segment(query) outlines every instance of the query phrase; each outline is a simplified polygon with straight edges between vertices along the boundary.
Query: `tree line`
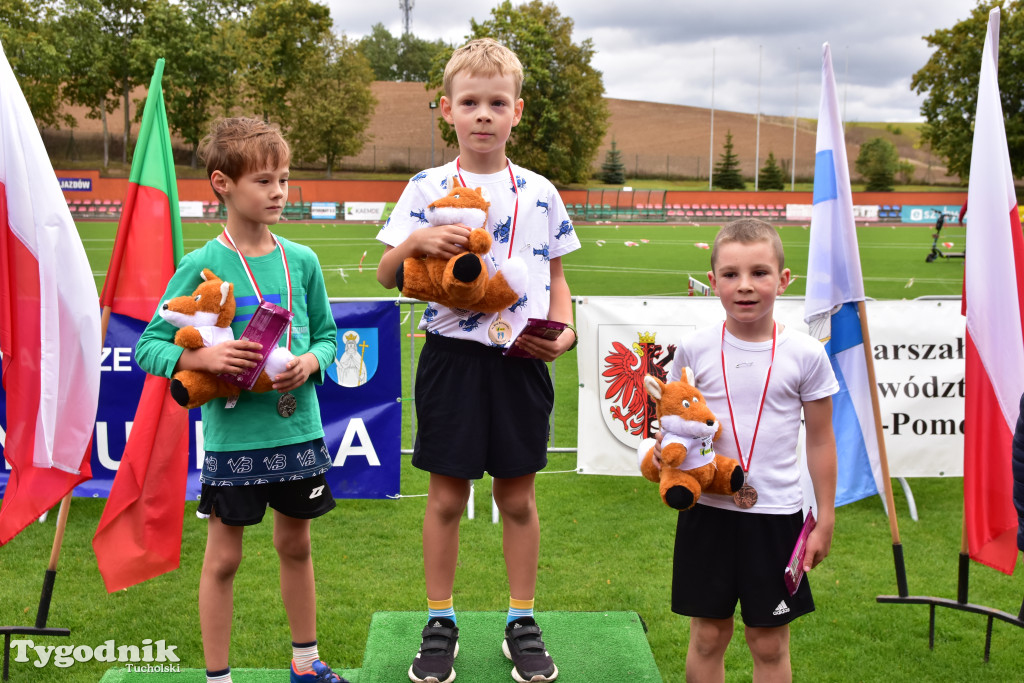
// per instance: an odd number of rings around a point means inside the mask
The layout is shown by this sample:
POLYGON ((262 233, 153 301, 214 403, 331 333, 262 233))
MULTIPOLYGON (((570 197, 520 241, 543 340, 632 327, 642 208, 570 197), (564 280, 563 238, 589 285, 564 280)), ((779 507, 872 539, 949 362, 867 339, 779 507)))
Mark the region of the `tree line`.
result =
MULTIPOLYGON (((359 153, 368 140, 367 130, 377 104, 370 87, 373 80, 417 81, 432 89, 441 85, 444 66, 456 46, 406 35, 394 38, 381 23, 357 42, 336 31, 327 5, 309 0, 0 0, 0 41, 40 128, 74 128, 76 121, 67 111, 68 106, 85 107, 88 117, 102 121, 105 168, 109 163, 108 116, 120 106, 124 116, 123 162, 127 163, 132 124, 141 119, 141 102, 131 100, 134 88, 148 84, 157 58, 166 58, 162 86, 170 131, 191 146, 193 167, 199 143, 216 117, 239 114, 254 115, 279 124, 290 140, 297 162, 326 164, 328 178, 339 159, 359 153)), ((523 119, 509 143, 509 155, 562 184, 584 181, 608 124, 601 75, 590 64, 594 51, 590 41, 571 42, 572 20, 561 16, 556 6, 533 0, 515 7, 507 0, 491 10, 491 17, 479 23, 471 19, 468 38, 491 36, 517 50, 527 72, 522 94, 527 103, 523 119)), ((443 139, 454 145, 454 130, 441 121, 443 139)))
MULTIPOLYGON (((374 80, 418 81, 433 89, 440 86, 443 67, 455 46, 406 34, 395 38, 381 23, 356 42, 335 30, 327 5, 307 0, 0 0, 0 41, 40 128, 75 127, 67 106, 85 107, 88 117, 101 120, 104 133, 104 167, 109 163, 107 117, 120 106, 124 116, 122 161, 127 162, 132 124, 141 118, 139 103, 131 100, 135 87, 147 85, 157 58, 166 58, 163 86, 170 130, 195 151, 214 117, 241 113, 261 116, 280 125, 290 138, 298 162, 326 164, 328 176, 338 159, 359 153, 368 140, 367 131, 376 103, 369 84, 374 80)), ((591 64, 594 53, 592 41, 571 42, 573 21, 542 0, 529 0, 517 6, 505 0, 484 21, 471 20, 466 39, 491 36, 515 49, 524 65, 524 116, 509 142, 509 156, 562 184, 585 181, 609 122, 603 80, 591 64)), ((1008 144, 1015 177, 1024 173, 1023 52, 1012 48, 1024 39, 1024 0, 981 0, 966 19, 923 38, 935 51, 913 78, 911 88, 926 96, 921 112, 926 121, 921 138, 946 161, 950 174, 967 181, 981 54, 989 9, 1002 6, 1001 39, 1004 46, 998 66, 1008 144)), ((884 144, 874 143, 862 165, 887 178, 911 173, 884 144)), ((776 186, 778 172, 768 164, 761 179, 776 186)), ((443 139, 454 145, 454 130, 440 120, 443 139)))

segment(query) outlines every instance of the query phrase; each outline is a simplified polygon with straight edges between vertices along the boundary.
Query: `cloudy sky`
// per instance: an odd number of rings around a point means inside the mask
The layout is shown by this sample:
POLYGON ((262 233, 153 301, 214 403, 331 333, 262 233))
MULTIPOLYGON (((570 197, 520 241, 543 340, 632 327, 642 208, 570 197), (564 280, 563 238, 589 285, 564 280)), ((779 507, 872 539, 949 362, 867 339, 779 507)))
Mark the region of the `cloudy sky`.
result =
MULTIPOLYGON (((562 15, 574 19, 574 43, 590 38, 596 50, 593 65, 602 72, 607 97, 711 107, 718 109, 752 113, 759 111, 769 115, 816 117, 820 95, 822 43, 830 42, 840 102, 848 121, 918 121, 923 98, 910 90, 911 76, 926 63, 931 52, 922 37, 966 19, 976 3, 972 0, 859 0, 835 3, 825 0, 716 0, 554 0, 562 15)), ((413 0, 412 32, 419 37, 462 43, 470 29, 469 19, 488 20, 497 0, 455 3, 450 0, 413 0), (458 8, 471 8, 458 16, 458 8)), ((382 23, 396 36, 403 32, 403 17, 399 0, 328 0, 336 29, 353 39, 367 34, 375 23, 382 23)))

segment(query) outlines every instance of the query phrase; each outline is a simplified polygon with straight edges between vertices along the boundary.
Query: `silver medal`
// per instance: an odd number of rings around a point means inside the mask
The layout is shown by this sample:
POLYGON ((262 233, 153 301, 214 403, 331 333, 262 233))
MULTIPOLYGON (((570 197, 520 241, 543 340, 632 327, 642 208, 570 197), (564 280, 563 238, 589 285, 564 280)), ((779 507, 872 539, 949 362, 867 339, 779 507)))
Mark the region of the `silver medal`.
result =
POLYGON ((290 393, 283 393, 280 397, 277 403, 277 411, 280 416, 286 418, 291 416, 295 412, 297 405, 297 401, 294 395, 290 393))

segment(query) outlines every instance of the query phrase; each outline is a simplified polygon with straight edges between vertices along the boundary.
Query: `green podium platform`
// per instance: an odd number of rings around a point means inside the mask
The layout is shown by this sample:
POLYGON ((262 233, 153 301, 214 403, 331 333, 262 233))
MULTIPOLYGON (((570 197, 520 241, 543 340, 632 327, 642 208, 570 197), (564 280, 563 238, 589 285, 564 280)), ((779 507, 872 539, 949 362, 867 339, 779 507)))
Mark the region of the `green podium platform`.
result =
MULTIPOLYGON (((591 683, 602 680, 658 683, 662 681, 647 640, 643 623, 636 612, 541 612, 537 617, 547 647, 559 668, 558 683, 591 683)), ((352 683, 379 683, 408 681, 407 673, 425 622, 424 612, 378 612, 373 615, 361 669, 338 670, 352 683)), ((511 680, 511 663, 503 655, 501 645, 505 620, 505 612, 463 612, 458 613, 460 648, 455 664, 457 680, 467 683, 503 683, 511 680)), ((122 667, 109 669, 100 683, 206 683, 203 669, 183 669, 179 672, 130 672, 122 667)), ((234 683, 283 683, 287 681, 287 671, 280 669, 232 669, 234 683)))

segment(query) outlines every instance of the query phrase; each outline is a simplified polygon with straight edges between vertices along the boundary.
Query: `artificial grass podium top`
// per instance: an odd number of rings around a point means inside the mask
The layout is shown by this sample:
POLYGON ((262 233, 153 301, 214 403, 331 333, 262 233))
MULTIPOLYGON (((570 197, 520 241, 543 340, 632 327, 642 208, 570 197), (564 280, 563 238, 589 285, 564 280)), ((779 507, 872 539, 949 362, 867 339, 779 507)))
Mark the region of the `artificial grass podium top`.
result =
MULTIPOLYGON (((601 680, 626 680, 636 683, 662 681, 646 637, 644 625, 637 612, 552 612, 537 613, 546 647, 559 667, 559 683, 590 683, 601 680)), ((334 669, 352 683, 408 682, 408 670, 419 643, 426 616, 422 611, 411 612, 375 612, 372 618, 362 666, 358 669, 334 669)), ((506 612, 459 612, 458 616, 459 633, 459 653, 455 663, 456 679, 471 683, 497 683, 511 680, 511 664, 501 650, 506 612)), ((107 671, 100 683, 205 683, 205 672, 200 669, 182 669, 178 672, 129 671, 122 665, 107 671)), ((231 674, 235 683, 279 683, 288 679, 286 669, 234 669, 231 674)))

